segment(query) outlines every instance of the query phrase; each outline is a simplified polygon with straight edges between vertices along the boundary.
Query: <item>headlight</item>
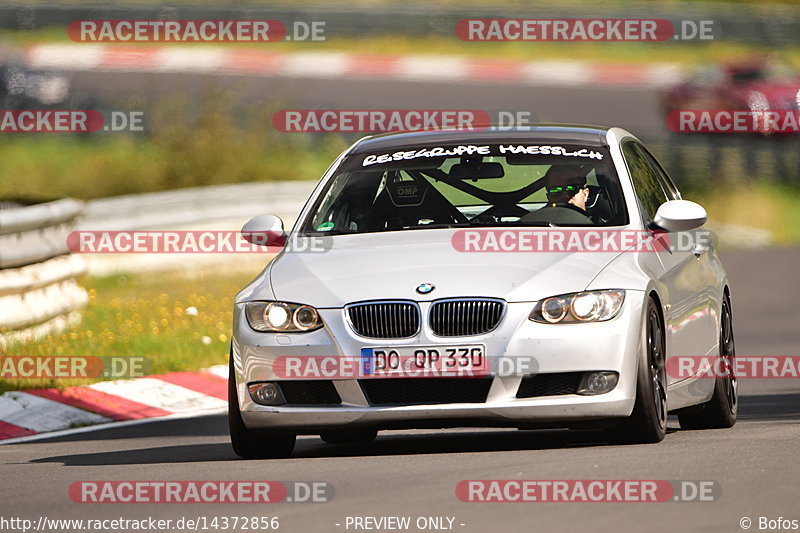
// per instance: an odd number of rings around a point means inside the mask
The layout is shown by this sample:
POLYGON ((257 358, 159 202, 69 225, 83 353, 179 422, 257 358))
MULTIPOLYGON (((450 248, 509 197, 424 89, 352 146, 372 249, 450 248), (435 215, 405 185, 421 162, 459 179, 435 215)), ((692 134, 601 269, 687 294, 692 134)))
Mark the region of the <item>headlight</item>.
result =
POLYGON ((614 318, 620 311, 624 298, 625 290, 598 290, 550 297, 538 302, 528 319, 538 322, 551 324, 560 323, 575 323, 605 321, 614 318))
POLYGON ((322 322, 316 309, 308 305, 280 302, 245 302, 245 314, 250 327, 259 332, 302 332, 311 331, 322 327, 322 322))

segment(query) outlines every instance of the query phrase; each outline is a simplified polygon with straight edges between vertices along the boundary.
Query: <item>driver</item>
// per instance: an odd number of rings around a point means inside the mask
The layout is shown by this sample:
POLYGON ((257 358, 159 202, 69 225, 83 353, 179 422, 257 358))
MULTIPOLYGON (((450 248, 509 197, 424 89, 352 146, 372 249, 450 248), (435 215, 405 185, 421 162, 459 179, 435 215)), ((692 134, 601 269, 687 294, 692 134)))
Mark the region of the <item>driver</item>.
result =
POLYGON ((586 208, 586 204, 589 194, 586 177, 580 165, 552 165, 545 174, 546 193, 549 204, 554 208, 559 204, 565 204, 572 205, 588 215, 586 208))
POLYGON ((587 200, 589 196, 589 190, 586 177, 593 167, 589 165, 571 164, 555 164, 550 167, 544 175, 545 188, 548 204, 521 217, 519 221, 523 223, 546 223, 552 225, 566 224, 571 225, 590 225, 595 222, 587 211, 587 200))

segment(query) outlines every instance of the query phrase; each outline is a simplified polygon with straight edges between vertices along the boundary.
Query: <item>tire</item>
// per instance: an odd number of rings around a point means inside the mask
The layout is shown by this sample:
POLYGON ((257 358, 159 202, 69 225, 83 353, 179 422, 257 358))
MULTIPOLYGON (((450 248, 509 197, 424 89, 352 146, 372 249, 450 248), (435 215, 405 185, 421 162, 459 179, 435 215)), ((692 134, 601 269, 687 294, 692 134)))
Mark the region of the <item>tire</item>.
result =
POLYGON ((626 443, 656 443, 663 440, 666 434, 667 420, 667 401, 664 328, 657 306, 652 298, 648 298, 643 329, 644 357, 640 357, 638 366, 635 404, 631 416, 620 426, 610 432, 620 441, 626 443))
POLYGON ((727 370, 727 376, 720 376, 715 379, 715 385, 713 395, 709 401, 700 405, 678 411, 678 418, 682 429, 711 429, 730 428, 736 423, 738 411, 738 386, 736 377, 733 371, 733 364, 735 356, 735 348, 732 319, 732 311, 729 297, 726 293, 723 299, 720 321, 720 355, 727 370))
POLYGON ((269 434, 248 429, 242 419, 238 403, 235 375, 231 356, 229 367, 228 394, 228 419, 231 442, 235 455, 247 459, 260 459, 283 458, 291 456, 296 440, 296 435, 278 434, 269 434))
POLYGON ((321 433, 320 438, 327 443, 332 444, 363 443, 361 444, 373 442, 376 438, 379 431, 375 429, 348 429, 344 430, 333 430, 321 433))

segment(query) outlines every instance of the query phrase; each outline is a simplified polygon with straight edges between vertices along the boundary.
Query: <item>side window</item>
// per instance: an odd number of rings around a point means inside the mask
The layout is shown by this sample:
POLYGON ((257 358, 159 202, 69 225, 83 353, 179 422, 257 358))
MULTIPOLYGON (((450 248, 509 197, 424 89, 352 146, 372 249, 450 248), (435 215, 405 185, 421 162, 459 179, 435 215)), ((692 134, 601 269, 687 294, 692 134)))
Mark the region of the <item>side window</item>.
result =
POLYGON ((643 152, 646 159, 653 170, 660 184, 668 199, 673 200, 681 199, 680 194, 677 188, 653 155, 642 146, 638 146, 638 149, 643 152))
POLYGON ((628 170, 632 177, 633 185, 640 203, 646 216, 652 220, 655 216, 658 207, 668 199, 659 183, 658 179, 655 172, 647 160, 644 154, 633 141, 628 141, 623 144, 622 150, 628 170))
POLYGON ((352 172, 336 178, 326 193, 317 210, 311 223, 311 231, 317 230, 323 223, 335 223, 342 215, 342 206, 335 203, 341 192, 347 185, 349 180, 352 176, 352 172))

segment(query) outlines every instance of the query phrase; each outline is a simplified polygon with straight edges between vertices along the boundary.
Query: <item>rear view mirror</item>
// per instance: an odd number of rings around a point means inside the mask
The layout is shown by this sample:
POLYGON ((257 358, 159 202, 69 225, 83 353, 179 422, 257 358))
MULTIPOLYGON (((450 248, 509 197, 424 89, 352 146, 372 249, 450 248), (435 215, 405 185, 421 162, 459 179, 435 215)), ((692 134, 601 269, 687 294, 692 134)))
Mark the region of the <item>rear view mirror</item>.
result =
POLYGON ((660 227, 670 232, 675 232, 691 230, 702 226, 707 220, 707 214, 704 208, 697 203, 685 200, 673 200, 663 203, 658 209, 655 216, 654 223, 660 227))
POLYGON ((260 215, 249 220, 242 228, 241 232, 244 239, 253 244, 262 246, 279 247, 283 247, 287 241, 287 236, 284 230, 283 222, 279 217, 272 215, 260 215))
POLYGON ((459 163, 452 166, 449 172, 450 178, 465 180, 495 179, 504 177, 504 169, 502 163, 492 162, 483 162, 481 163, 459 163))

